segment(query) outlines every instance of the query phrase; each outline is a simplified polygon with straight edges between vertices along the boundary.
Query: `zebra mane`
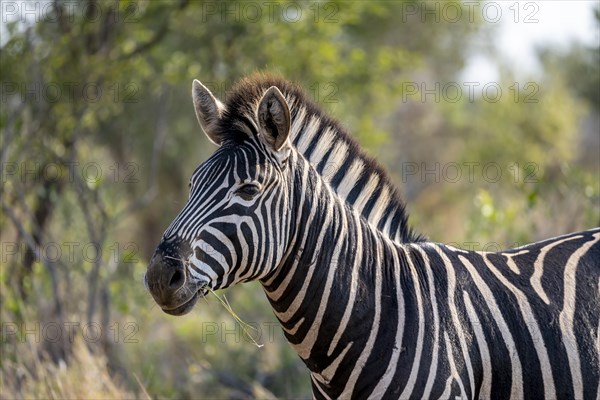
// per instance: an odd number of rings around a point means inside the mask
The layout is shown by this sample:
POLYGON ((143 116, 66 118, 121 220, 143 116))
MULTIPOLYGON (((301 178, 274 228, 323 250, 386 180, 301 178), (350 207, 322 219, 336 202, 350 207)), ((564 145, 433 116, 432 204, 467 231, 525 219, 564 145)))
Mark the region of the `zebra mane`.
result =
POLYGON ((220 130, 227 135, 226 140, 238 141, 247 136, 241 134, 240 130, 247 131, 252 129, 242 129, 254 121, 259 100, 269 87, 276 86, 284 95, 289 105, 292 121, 290 138, 294 146, 314 167, 337 195, 362 216, 366 221, 391 239, 402 243, 417 242, 425 239, 417 234, 409 227, 405 204, 387 173, 375 159, 367 155, 354 138, 337 121, 325 114, 299 86, 276 75, 258 73, 242 79, 226 94, 226 109, 220 122, 220 130))

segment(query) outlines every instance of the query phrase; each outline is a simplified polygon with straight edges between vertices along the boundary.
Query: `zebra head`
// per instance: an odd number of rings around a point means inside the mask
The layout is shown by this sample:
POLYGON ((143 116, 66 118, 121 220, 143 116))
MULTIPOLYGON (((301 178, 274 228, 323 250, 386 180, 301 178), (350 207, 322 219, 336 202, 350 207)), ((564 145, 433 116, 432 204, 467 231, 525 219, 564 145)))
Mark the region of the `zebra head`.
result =
MULTIPOLYGON (((221 147, 198 167, 191 177, 189 201, 165 232, 150 262, 145 278, 146 284, 154 299, 164 312, 174 315, 181 315, 190 311, 197 300, 211 290, 226 288, 236 283, 263 278, 275 270, 283 256, 289 236, 285 230, 290 218, 290 159, 293 153, 289 138, 291 117, 288 104, 279 89, 274 86, 265 91, 252 112, 243 113, 244 124, 231 122, 229 110, 199 81, 194 80, 192 94, 197 117, 202 129, 211 141, 221 147)), ((230 110, 238 115, 242 110, 230 110)))

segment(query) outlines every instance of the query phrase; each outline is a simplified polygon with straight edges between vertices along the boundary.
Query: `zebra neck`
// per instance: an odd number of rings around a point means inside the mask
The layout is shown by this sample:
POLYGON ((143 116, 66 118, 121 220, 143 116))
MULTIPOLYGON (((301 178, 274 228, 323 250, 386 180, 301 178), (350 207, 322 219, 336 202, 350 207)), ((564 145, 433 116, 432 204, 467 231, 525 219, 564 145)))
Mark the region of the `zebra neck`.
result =
MULTIPOLYGON (((353 369, 353 381, 357 381, 361 365, 365 365, 376 338, 388 340, 393 344, 400 319, 398 303, 403 303, 399 282, 384 282, 383 276, 399 280, 401 267, 405 264, 397 252, 397 245, 372 228, 355 212, 350 209, 331 193, 330 189, 317 179, 317 184, 297 207, 296 237, 292 242, 286 258, 274 275, 263 281, 265 291, 287 338, 317 379, 321 379, 323 384, 336 385, 335 381, 349 381, 340 374, 335 375, 340 367, 345 370, 350 364, 353 369), (382 321, 382 309, 392 314, 385 317, 385 322, 394 324, 389 335, 378 336, 377 331, 382 321), (389 299, 386 305, 381 304, 384 292, 389 299)), ((307 182, 312 182, 315 177, 302 171, 300 181, 294 186, 307 188, 307 182)))

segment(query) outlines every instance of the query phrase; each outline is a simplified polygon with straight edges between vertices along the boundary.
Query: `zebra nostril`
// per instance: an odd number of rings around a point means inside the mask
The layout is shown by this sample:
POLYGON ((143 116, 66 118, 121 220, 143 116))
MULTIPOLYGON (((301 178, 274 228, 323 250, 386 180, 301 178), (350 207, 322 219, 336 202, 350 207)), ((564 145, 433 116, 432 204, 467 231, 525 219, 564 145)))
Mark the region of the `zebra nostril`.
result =
POLYGON ((185 278, 183 271, 179 270, 176 270, 172 276, 169 282, 169 287, 172 289, 177 289, 181 287, 184 284, 185 278))

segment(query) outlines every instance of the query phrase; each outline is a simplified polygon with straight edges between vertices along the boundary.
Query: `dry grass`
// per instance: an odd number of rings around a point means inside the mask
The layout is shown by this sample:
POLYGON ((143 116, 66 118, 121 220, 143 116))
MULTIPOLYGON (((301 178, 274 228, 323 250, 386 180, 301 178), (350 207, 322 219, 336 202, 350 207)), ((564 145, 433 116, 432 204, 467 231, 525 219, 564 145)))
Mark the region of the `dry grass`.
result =
POLYGON ((30 342, 17 343, 14 354, 16 359, 11 360, 3 357, 0 373, 0 399, 123 399, 150 398, 141 385, 140 394, 136 394, 128 390, 123 383, 116 380, 111 376, 107 367, 107 360, 105 356, 95 354, 80 340, 76 340, 73 346, 73 353, 68 364, 61 362, 57 364, 43 356, 38 345, 30 342))

